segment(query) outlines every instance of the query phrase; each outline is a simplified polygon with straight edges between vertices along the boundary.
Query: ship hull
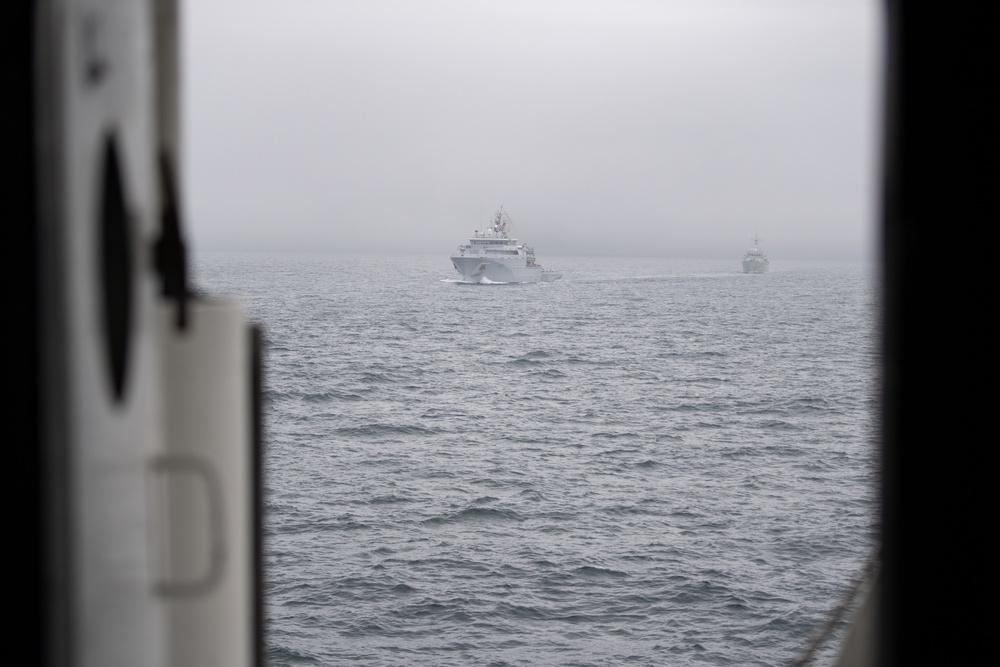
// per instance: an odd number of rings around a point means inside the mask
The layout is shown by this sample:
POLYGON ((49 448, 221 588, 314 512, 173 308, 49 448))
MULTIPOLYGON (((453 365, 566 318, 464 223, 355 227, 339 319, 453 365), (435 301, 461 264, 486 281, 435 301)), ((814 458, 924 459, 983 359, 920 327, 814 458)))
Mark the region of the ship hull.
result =
POLYGON ((752 259, 744 259, 742 263, 744 273, 753 273, 762 274, 768 272, 769 262, 766 260, 762 260, 754 258, 752 259))
MULTIPOLYGON (((452 262, 464 282, 477 283, 537 283, 543 281, 543 269, 539 266, 522 266, 510 265, 488 258, 480 256, 451 256, 452 262)), ((544 281, 555 280, 546 276, 544 281)))

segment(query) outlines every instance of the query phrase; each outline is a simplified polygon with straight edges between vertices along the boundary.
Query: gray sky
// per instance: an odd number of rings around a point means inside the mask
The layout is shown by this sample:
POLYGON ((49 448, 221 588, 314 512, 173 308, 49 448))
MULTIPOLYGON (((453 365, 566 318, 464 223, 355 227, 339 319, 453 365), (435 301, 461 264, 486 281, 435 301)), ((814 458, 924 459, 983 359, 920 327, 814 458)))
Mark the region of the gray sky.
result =
POLYGON ((756 232, 772 259, 868 259, 874 251, 882 38, 881 4, 870 0, 674 1, 596 0, 419 0, 186 0, 183 5, 185 188, 188 232, 197 249, 365 251, 450 253, 502 203, 523 239, 535 246, 540 258, 561 254, 603 254, 701 258, 740 256, 756 232))

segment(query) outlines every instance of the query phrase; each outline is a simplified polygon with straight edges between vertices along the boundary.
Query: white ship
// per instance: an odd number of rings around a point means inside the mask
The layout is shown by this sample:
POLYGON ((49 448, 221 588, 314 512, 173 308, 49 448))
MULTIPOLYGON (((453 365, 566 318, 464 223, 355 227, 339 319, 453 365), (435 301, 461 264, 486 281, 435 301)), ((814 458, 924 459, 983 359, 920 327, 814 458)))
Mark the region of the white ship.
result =
POLYGON ((743 258, 742 263, 744 273, 767 273, 769 266, 769 261, 765 254, 760 248, 760 239, 755 236, 750 247, 745 254, 743 258))
POLYGON ((501 206, 486 229, 475 231, 468 244, 460 245, 456 253, 451 258, 454 266, 466 283, 531 283, 555 281, 562 276, 559 272, 544 269, 536 262, 533 248, 518 242, 510 219, 501 206))

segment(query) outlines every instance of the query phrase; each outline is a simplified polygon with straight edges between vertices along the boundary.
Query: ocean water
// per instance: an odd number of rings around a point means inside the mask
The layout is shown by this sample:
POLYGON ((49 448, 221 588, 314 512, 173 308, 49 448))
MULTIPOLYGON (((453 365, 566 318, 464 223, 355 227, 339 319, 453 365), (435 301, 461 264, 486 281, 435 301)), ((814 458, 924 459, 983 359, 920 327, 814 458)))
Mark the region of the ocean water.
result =
MULTIPOLYGON (((194 284, 208 294, 239 294, 266 336, 266 582, 269 665, 785 665, 799 655, 874 549, 876 527, 876 273, 867 263, 773 261, 769 275, 742 275, 738 261, 564 257, 542 258, 564 278, 548 285, 460 285, 446 256, 200 253, 193 263, 194 284)), ((843 626, 816 661, 828 665, 843 626)))

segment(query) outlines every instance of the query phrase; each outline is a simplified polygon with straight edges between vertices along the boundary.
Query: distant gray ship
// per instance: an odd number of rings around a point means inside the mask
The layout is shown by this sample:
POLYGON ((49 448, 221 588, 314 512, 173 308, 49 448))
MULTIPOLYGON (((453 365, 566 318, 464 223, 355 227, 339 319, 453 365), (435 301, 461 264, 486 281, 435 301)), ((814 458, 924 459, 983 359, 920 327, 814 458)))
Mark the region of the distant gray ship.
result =
POLYGON ((536 262, 534 249, 524 244, 519 244, 509 217, 501 206, 486 229, 482 231, 476 229, 468 244, 460 245, 456 253, 451 258, 454 266, 465 282, 478 283, 525 283, 552 282, 562 277, 559 272, 544 269, 536 262))
POLYGON ((760 248, 760 240, 756 235, 752 241, 752 245, 745 254, 743 258, 742 263, 744 273, 767 273, 769 266, 769 261, 765 254, 760 248))

